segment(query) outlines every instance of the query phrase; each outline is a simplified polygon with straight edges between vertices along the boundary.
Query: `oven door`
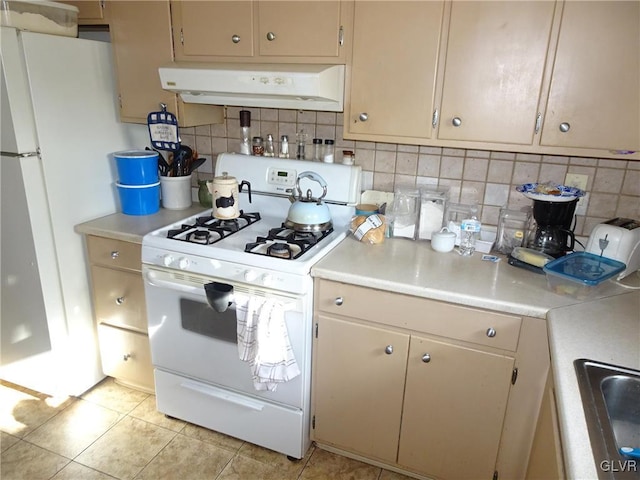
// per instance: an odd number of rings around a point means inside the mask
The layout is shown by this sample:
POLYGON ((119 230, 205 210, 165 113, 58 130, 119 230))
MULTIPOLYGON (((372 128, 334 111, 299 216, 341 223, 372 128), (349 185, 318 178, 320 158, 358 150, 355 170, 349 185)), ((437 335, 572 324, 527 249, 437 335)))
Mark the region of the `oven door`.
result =
POLYGON ((287 382, 280 383, 275 392, 257 391, 254 387, 248 363, 240 360, 238 351, 235 301, 231 303, 226 311, 220 313, 209 306, 204 287, 211 282, 228 283, 224 279, 202 276, 180 271, 143 265, 150 345, 154 367, 171 373, 201 381, 239 393, 262 398, 296 408, 303 408, 307 402, 310 371, 312 315, 309 295, 298 296, 242 284, 231 284, 233 290, 244 294, 275 298, 287 306, 285 318, 289 339, 301 374, 287 382))

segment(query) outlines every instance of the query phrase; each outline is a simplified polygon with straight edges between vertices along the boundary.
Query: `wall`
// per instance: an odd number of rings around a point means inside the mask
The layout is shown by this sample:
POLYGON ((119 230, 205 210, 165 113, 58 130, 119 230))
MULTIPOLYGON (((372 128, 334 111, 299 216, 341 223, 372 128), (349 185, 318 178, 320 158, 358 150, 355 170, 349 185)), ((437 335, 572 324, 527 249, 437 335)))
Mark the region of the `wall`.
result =
MULTIPOLYGON (((276 140, 282 135, 289 135, 290 152, 295 152, 295 133, 302 130, 312 138, 334 138, 336 142, 336 161, 340 161, 343 149, 355 151, 356 164, 363 168, 363 189, 393 191, 397 186, 445 185, 450 187, 450 201, 466 203, 477 202, 480 207, 482 223, 496 225, 500 207, 506 205, 515 209, 531 205, 531 201, 515 190, 515 186, 523 183, 553 181, 562 184, 567 173, 585 174, 589 177, 587 190, 589 194, 586 216, 577 215, 576 234, 587 236, 596 223, 618 216, 640 219, 640 161, 634 161, 497 152, 343 140, 343 115, 339 113, 249 108, 252 113, 251 135, 266 137, 270 132, 276 140)), ((182 142, 195 147, 199 154, 212 159, 198 170, 199 179, 211 179, 216 154, 229 151, 239 151, 239 107, 228 107, 226 123, 181 129, 182 142)), ((307 144, 307 155, 311 154, 311 146, 307 144)))

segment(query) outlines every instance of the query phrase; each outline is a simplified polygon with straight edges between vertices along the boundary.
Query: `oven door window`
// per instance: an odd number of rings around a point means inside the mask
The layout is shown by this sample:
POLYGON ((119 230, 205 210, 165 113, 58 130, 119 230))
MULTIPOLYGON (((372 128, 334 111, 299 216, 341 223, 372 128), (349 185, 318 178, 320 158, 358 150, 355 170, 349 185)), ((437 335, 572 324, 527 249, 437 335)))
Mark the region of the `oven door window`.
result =
POLYGON ((180 298, 180 307, 182 328, 189 331, 212 338, 222 340, 231 343, 237 344, 237 328, 235 304, 232 304, 228 309, 221 313, 217 312, 206 303, 199 302, 185 298, 180 298))

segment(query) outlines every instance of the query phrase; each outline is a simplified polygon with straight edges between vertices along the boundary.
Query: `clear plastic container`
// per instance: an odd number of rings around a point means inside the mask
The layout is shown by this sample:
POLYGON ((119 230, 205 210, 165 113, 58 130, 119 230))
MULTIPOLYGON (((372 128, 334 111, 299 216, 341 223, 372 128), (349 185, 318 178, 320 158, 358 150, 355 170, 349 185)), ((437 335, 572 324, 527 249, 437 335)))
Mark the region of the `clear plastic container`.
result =
POLYGON ((461 231, 460 233, 461 237, 458 253, 463 256, 470 256, 476 251, 476 241, 480 235, 481 227, 480 220, 479 222, 475 216, 474 217, 462 220, 460 227, 461 231))
POLYGON ((420 207, 419 198, 420 200, 420 193, 418 189, 407 187, 398 187, 394 193, 394 198, 390 210, 387 211, 387 215, 389 224, 389 236, 394 237, 401 237, 415 239, 417 234, 417 229, 420 207))
POLYGON ((615 260, 585 252, 577 252, 559 258, 544 265, 543 269, 546 275, 548 289, 558 294, 570 296, 580 300, 591 298, 605 286, 607 280, 622 272, 627 266, 623 263, 615 260))
POLYGON ((9 0, 1 0, 0 5, 0 25, 14 27, 21 30, 71 37, 78 37, 78 7, 49 1, 9 0))
POLYGON ((478 207, 474 204, 451 203, 451 202, 446 205, 443 225, 447 227, 452 232, 456 233, 456 245, 459 246, 461 239, 461 225, 463 220, 475 217, 478 215, 478 207))
POLYGON ((449 187, 426 186, 420 188, 420 212, 418 234, 418 239, 430 240, 433 232, 438 231, 443 227, 444 217, 449 195, 449 187))

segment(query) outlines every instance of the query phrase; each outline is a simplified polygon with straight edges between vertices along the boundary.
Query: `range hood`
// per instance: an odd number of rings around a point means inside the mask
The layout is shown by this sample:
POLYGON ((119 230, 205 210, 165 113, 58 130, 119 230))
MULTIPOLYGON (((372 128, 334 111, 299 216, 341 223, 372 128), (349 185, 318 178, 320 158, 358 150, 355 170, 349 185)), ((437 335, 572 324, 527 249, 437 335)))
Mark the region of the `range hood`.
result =
POLYGON ((183 63, 176 62, 159 68, 159 72, 162 88, 179 94, 185 103, 192 103, 235 106, 328 111, 343 112, 343 102, 345 78, 345 65, 281 64, 217 64, 183 63))

